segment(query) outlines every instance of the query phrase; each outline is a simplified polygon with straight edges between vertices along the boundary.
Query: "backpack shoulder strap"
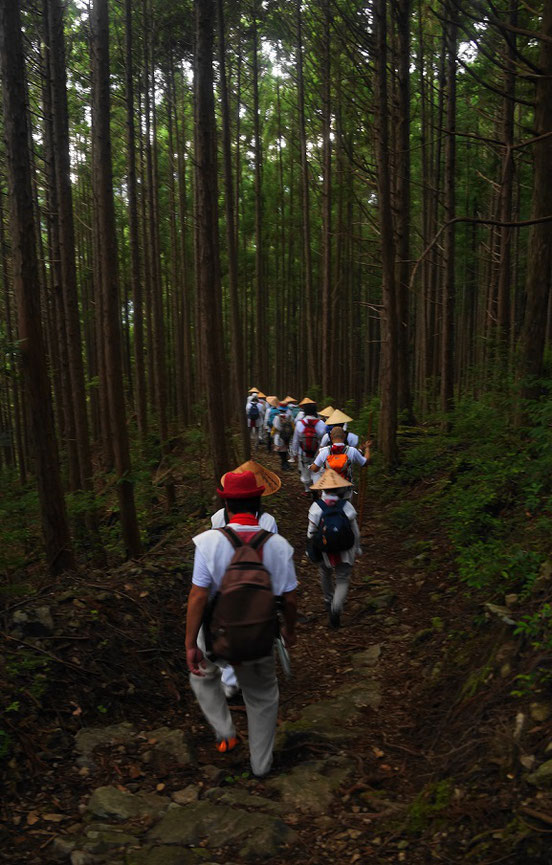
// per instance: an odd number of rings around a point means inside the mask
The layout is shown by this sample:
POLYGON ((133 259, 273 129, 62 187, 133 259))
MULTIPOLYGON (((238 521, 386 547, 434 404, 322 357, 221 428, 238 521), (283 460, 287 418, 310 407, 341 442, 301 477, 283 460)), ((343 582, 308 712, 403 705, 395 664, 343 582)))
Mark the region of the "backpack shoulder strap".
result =
POLYGON ((259 551, 268 539, 273 533, 265 529, 261 529, 251 540, 249 544, 255 551, 259 551))
POLYGON ((329 509, 329 505, 321 499, 317 499, 316 503, 317 503, 323 513, 329 509))
POLYGON ((217 529, 225 535, 232 545, 235 550, 245 545, 239 535, 227 526, 217 529))

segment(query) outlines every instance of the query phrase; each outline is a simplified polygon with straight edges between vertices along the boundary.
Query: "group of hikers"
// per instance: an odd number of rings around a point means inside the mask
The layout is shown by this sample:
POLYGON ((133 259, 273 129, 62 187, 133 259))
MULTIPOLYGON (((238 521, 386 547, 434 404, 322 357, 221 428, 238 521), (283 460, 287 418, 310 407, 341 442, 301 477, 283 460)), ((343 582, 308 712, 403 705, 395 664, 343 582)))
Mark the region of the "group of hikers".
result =
MULTIPOLYGON (((265 511, 261 501, 281 488, 280 476, 252 459, 222 477, 218 493, 223 505, 211 518, 211 528, 194 537, 195 553, 186 624, 186 654, 191 686, 203 713, 215 733, 217 750, 221 753, 232 751, 239 743, 228 702, 241 692, 247 715, 251 769, 254 777, 263 778, 271 771, 279 700, 274 647, 276 641, 284 659, 296 640, 297 586, 292 547, 279 533, 275 518, 265 511)), ((361 553, 357 512, 352 503, 354 464, 363 467, 370 461, 370 440, 359 450, 359 437, 346 429, 352 418, 330 406, 318 412, 315 401, 306 397, 299 403, 290 396, 282 400, 264 395, 258 388, 250 388, 245 410, 254 445, 262 443, 279 455, 283 472, 297 463, 305 495, 313 494, 307 521, 307 557, 318 566, 324 604, 330 628, 339 628, 354 561, 361 553)))

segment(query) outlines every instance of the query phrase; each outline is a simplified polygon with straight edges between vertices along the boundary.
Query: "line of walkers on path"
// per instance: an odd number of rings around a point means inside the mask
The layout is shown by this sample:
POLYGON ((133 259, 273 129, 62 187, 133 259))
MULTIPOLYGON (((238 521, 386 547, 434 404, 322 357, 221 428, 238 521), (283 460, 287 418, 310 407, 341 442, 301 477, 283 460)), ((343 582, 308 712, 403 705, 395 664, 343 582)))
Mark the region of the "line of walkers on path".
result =
MULTIPOLYGON (((287 650, 296 643, 297 586, 292 547, 279 533, 275 518, 263 510, 261 499, 277 492, 282 485, 279 476, 252 460, 223 475, 218 493, 224 506, 212 516, 210 529, 194 537, 195 553, 186 624, 186 654, 192 690, 216 737, 216 748, 221 754, 233 750, 239 743, 228 702, 241 690, 247 714, 251 771, 256 778, 263 778, 271 771, 279 698, 275 659, 275 645, 285 671, 287 667, 287 650)), ((262 395, 258 389, 252 388, 245 407, 252 431, 264 430, 265 442, 281 455, 283 471, 296 459, 306 493, 312 490, 313 498, 307 521, 307 557, 318 565, 324 603, 330 628, 339 628, 355 559, 361 554, 358 515, 351 501, 353 489, 352 465, 365 466, 370 460, 370 441, 364 445, 364 456, 357 448, 359 438, 345 429, 351 418, 330 407, 318 414, 315 403, 306 397, 299 405, 291 396, 282 401, 262 395), (327 425, 319 416, 327 417, 327 425)))

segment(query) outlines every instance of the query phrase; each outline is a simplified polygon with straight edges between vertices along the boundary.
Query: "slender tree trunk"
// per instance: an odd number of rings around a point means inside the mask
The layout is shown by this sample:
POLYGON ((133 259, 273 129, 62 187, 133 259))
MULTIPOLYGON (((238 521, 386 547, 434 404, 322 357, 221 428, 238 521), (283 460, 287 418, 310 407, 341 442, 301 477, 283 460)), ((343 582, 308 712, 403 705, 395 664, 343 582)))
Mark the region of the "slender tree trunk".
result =
POLYGON ((255 376, 262 386, 267 374, 268 363, 267 338, 267 290, 265 282, 264 263, 264 229, 262 167, 262 145, 260 120, 259 87, 258 30, 258 24, 259 0, 254 0, 253 7, 253 25, 252 29, 253 49, 252 73, 253 77, 253 112, 255 167, 255 284, 256 288, 255 303, 256 314, 255 325, 255 376))
POLYGON ((312 269, 309 170, 307 156, 307 149, 303 63, 303 44, 301 0, 296 0, 297 56, 297 80, 299 124, 299 138, 301 169, 301 193, 304 279, 305 323, 307 350, 307 377, 309 385, 313 385, 318 381, 315 366, 315 330, 314 301, 312 269))
POLYGON ((397 384, 398 380, 397 357, 397 332, 395 268, 395 247, 391 200, 391 186, 389 160, 389 123, 387 73, 387 35, 386 0, 374 0, 374 8, 376 43, 376 99, 378 127, 376 137, 376 154, 378 165, 377 173, 382 269, 383 314, 381 319, 382 339, 380 381, 382 406, 380 413, 378 443, 387 464, 392 466, 398 458, 396 439, 397 419, 397 384))
MULTIPOLYGON (((456 75, 457 11, 454 0, 449 0, 446 7, 447 20, 446 25, 446 40, 447 132, 445 146, 445 221, 450 222, 455 216, 456 126, 456 75)), ((441 408, 443 412, 451 411, 454 399, 454 333, 455 293, 455 225, 450 225, 445 232, 445 271, 442 298, 442 345, 441 368, 441 408)))
POLYGON ((94 190, 98 219, 100 250, 100 261, 104 306, 103 331, 99 336, 104 338, 108 385, 108 399, 116 469, 118 477, 117 485, 124 542, 130 556, 137 556, 142 551, 134 501, 134 487, 130 477, 131 469, 123 387, 117 248, 113 194, 110 125, 109 47, 108 9, 107 0, 94 0, 91 18, 93 116, 92 131, 96 154, 94 162, 94 190))
POLYGON ((331 114, 332 110, 331 99, 331 64, 330 41, 330 7, 329 0, 324 0, 323 12, 322 59, 322 167, 323 178, 322 191, 322 281, 321 326, 321 367, 322 389, 324 394, 329 394, 332 389, 331 379, 333 344, 333 335, 331 331, 330 298, 332 278, 332 205, 331 114))
POLYGON ((147 433, 147 404, 145 378, 144 347, 143 297, 140 266, 139 231, 137 201, 136 166, 134 114, 134 70, 133 51, 132 6, 131 0, 125 0, 125 29, 126 67, 125 71, 126 91, 127 175, 130 259, 131 261, 131 278, 133 305, 133 336, 136 414, 139 433, 143 438, 147 433))
POLYGON ((196 48, 195 73, 196 117, 195 140, 196 234, 198 305, 200 333, 203 346, 201 354, 204 371, 208 426, 215 482, 219 482, 222 474, 229 468, 224 407, 219 395, 226 385, 225 367, 219 328, 217 326, 217 313, 221 306, 220 269, 218 265, 217 216, 217 179, 216 136, 212 71, 214 6, 213 0, 195 0, 196 48))
POLYGON ((241 433, 244 459, 250 459, 250 438, 243 403, 243 395, 246 391, 246 386, 243 352, 243 341, 240 315, 238 289, 238 266, 236 241, 231 144, 230 111, 226 75, 226 53, 223 0, 217 0, 219 65, 222 117, 222 137, 225 195, 225 207, 231 328, 232 338, 232 358, 233 400, 241 433))
MULTIPOLYGON (((542 385, 539 380, 543 374, 543 359, 546 329, 546 318, 551 286, 552 258, 552 220, 530 227, 526 284, 527 301, 520 343, 522 386, 522 396, 526 399, 539 397, 542 385)), ((552 137, 549 133, 552 128, 552 2, 544 5, 541 33, 549 41, 541 41, 538 65, 541 73, 536 79, 534 136, 544 136, 533 145, 534 164, 533 192, 531 218, 536 219, 552 215, 552 137)))
POLYGON ((0 3, 0 64, 3 88, 4 125, 11 211, 10 228, 15 291, 17 296, 19 346, 29 401, 29 413, 36 459, 36 470, 44 539, 49 571, 54 575, 75 567, 62 488, 41 322, 37 255, 35 243, 35 226, 28 142, 29 132, 25 70, 19 2, 0 3))

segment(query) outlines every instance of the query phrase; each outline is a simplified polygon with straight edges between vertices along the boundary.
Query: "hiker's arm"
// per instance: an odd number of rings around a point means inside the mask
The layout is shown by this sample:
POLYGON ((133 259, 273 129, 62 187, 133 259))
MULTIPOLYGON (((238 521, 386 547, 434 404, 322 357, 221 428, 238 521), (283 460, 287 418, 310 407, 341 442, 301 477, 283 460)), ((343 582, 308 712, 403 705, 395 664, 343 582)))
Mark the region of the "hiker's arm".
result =
POLYGON ((323 458, 319 464, 318 460, 320 459, 321 450, 319 452, 311 466, 309 466, 309 471, 314 472, 318 472, 323 464, 324 460, 323 458))
POLYGON ((200 586, 192 585, 188 600, 186 623, 186 636, 185 640, 186 648, 186 657, 189 670, 196 675, 203 675, 203 672, 199 666, 204 657, 197 645, 197 637, 202 623, 203 617, 209 594, 209 589, 200 586))
POLYGON ((371 452, 372 440, 367 440, 363 446, 364 448, 364 456, 367 462, 363 465, 366 465, 371 462, 372 457, 371 456, 371 452))
POLYGON ((287 647, 293 646, 296 641, 296 635, 295 630, 297 610, 297 601, 296 590, 284 593, 281 597, 282 601, 282 613, 284 621, 284 625, 281 631, 284 642, 287 647))

